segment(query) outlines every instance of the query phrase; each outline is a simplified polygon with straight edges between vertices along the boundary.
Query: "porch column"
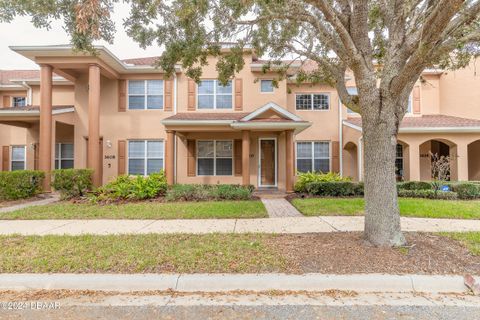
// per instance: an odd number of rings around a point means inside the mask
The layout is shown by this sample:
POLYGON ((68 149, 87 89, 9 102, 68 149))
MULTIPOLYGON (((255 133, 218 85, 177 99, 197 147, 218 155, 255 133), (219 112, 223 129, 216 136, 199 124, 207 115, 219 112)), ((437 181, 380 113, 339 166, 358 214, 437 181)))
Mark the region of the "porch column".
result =
POLYGON ((293 192, 294 165, 293 140, 293 130, 287 130, 286 133, 286 192, 293 192))
POLYGON ((49 65, 41 65, 40 78, 40 118, 39 141, 39 170, 44 171, 45 173, 45 178, 43 184, 44 191, 50 191, 51 174, 50 176, 52 165, 52 91, 52 67, 49 65))
POLYGON ((420 181, 421 179, 420 164, 420 147, 418 143, 410 143, 409 146, 409 175, 408 180, 411 181, 420 181))
POLYGON ((468 148, 467 144, 464 143, 462 144, 457 145, 457 154, 456 158, 457 164, 457 177, 458 181, 468 181, 469 179, 468 164, 468 148))
POLYGON ((100 124, 100 69, 98 65, 93 64, 89 66, 89 78, 88 101, 88 150, 87 167, 94 170, 92 181, 94 186, 99 186, 102 184, 100 150, 100 132, 99 128, 100 124))
POLYGON ((175 148, 174 149, 175 142, 175 131, 171 130, 167 130, 166 151, 165 172, 166 176, 168 185, 170 185, 174 184, 174 162, 175 148))
POLYGON ((246 186, 250 184, 250 131, 242 131, 242 184, 246 186))

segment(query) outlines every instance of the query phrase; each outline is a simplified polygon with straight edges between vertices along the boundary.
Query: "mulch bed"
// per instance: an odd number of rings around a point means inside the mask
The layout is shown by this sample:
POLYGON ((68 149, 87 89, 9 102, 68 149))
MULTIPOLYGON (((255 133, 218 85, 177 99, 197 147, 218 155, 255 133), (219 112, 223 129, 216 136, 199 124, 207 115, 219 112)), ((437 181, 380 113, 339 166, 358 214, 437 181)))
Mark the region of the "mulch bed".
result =
POLYGON ((362 233, 356 232, 347 233, 329 233, 294 235, 281 235, 265 240, 286 259, 288 272, 299 273, 321 273, 330 274, 368 273, 409 274, 473 274, 480 275, 480 256, 474 256, 462 245, 458 242, 449 238, 437 235, 422 233, 407 233, 406 237, 410 248, 385 248, 372 246, 362 238, 362 233))

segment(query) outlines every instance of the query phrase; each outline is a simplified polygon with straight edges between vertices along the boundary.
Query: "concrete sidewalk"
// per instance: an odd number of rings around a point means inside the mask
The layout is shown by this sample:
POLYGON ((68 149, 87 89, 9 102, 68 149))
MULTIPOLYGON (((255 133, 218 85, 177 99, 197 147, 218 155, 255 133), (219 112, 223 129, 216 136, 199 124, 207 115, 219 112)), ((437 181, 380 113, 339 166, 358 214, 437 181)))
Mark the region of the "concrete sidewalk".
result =
POLYGON ((468 289, 464 284, 463 276, 417 275, 359 274, 338 275, 313 273, 300 275, 267 273, 269 274, 0 274, 0 290, 85 290, 122 292, 145 291, 160 291, 171 290, 181 292, 222 292, 241 291, 264 292, 272 290, 318 292, 329 290, 364 292, 380 292, 403 293, 411 292, 434 293, 469 293, 468 289))
MULTIPOLYGON (((211 233, 312 233, 348 231, 362 231, 364 226, 364 217, 323 216, 321 217, 296 217, 249 219, 204 219, 200 220, 194 219, 172 220, 107 220, 103 219, 93 220, 0 220, 0 235, 7 235, 15 234, 28 235, 70 235, 93 234, 103 235, 114 234, 136 234, 157 233, 161 234, 184 233, 204 234, 211 233)), ((480 231, 480 220, 440 219, 406 218, 401 217, 403 231, 434 232, 455 232, 480 231)))
POLYGON ((38 206, 50 204, 56 202, 60 200, 60 195, 56 193, 52 193, 44 196, 46 198, 33 201, 26 201, 26 202, 6 207, 0 208, 0 213, 4 213, 11 212, 34 206, 38 206))

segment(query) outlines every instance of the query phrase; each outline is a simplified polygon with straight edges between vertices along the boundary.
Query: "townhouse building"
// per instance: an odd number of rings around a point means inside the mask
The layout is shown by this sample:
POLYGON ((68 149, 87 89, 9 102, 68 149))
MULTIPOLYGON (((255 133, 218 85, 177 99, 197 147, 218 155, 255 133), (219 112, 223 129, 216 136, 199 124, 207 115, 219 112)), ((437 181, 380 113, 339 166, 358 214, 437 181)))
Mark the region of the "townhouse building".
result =
MULTIPOLYGON (((263 71, 265 62, 259 59, 250 51, 244 52, 245 66, 225 87, 217 81, 216 60, 212 57, 203 71, 201 82, 196 83, 185 75, 180 64, 168 79, 162 71, 154 67, 155 57, 120 60, 105 47, 98 47, 96 56, 74 52, 71 46, 15 46, 12 50, 39 65, 40 71, 1 71, 0 96, 0 137, 2 170, 35 169, 49 171, 55 168, 94 168, 94 184, 101 185, 121 174, 147 174, 164 169, 169 183, 215 184, 220 183, 251 184, 258 188, 273 188, 292 192, 296 172, 315 171, 334 171, 361 181, 363 157, 361 117, 343 106, 335 89, 325 84, 296 83, 288 78, 274 85, 275 73, 263 71)), ((411 180, 431 180, 429 152, 451 156, 451 180, 480 180, 480 80, 473 65, 457 71, 426 70, 413 89, 409 103, 409 112, 401 125, 395 166, 398 179, 411 180)), ((292 75, 300 68, 315 68, 311 62, 303 65, 292 63, 290 67, 292 75)), ((353 77, 346 85, 353 94, 356 89, 353 77)))

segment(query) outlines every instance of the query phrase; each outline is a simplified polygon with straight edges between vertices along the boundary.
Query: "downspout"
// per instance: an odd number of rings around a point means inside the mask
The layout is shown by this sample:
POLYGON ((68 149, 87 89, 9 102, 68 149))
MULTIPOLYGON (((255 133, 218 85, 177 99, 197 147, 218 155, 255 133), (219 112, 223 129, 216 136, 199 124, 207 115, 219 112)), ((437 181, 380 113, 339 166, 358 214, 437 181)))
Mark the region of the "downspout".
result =
POLYGON ((23 81, 21 85, 27 89, 27 100, 26 104, 28 105, 32 105, 33 101, 32 103, 32 88, 25 82, 27 81, 23 81))
MULTIPOLYGON (((178 138, 176 134, 175 136, 174 145, 174 183, 177 183, 177 142, 178 138)), ((177 76, 175 72, 173 73, 174 81, 174 89, 173 87, 174 95, 174 100, 173 98, 174 104, 173 108, 174 110, 174 114, 177 114, 177 91, 178 93, 177 86, 177 76)))
POLYGON ((363 181, 363 134, 358 140, 358 155, 357 153, 358 161, 358 171, 359 181, 363 181))
POLYGON ((338 101, 339 117, 339 144, 340 144, 339 148, 340 148, 339 153, 340 175, 341 176, 343 177, 343 121, 342 116, 343 118, 342 108, 342 104, 339 97, 338 101))

